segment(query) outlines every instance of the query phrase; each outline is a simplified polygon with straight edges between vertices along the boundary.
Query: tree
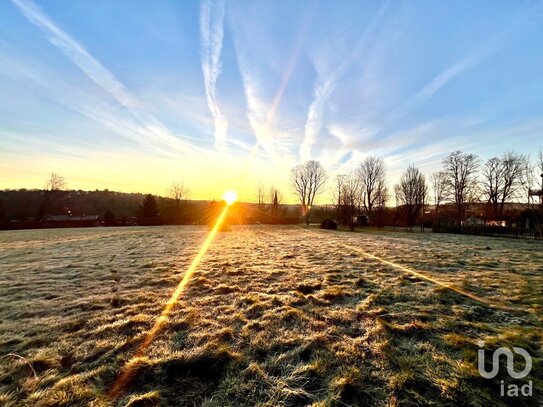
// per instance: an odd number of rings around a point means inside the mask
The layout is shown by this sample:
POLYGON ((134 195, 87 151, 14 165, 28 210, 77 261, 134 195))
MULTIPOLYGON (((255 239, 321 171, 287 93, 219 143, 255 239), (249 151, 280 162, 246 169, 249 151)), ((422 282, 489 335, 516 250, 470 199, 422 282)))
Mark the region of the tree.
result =
POLYGON ((386 178, 384 162, 380 157, 369 156, 360 165, 358 171, 358 175, 360 179, 361 187, 362 202, 367 212, 371 216, 373 209, 379 201, 383 199, 383 192, 385 192, 385 176, 386 178))
POLYGON ((414 225, 421 209, 424 210, 423 206, 426 200, 427 192, 427 186, 425 178, 418 168, 411 165, 401 177, 399 182, 395 187, 395 193, 397 206, 400 206, 404 213, 407 227, 411 229, 414 225))
POLYGON ((265 195, 265 190, 263 184, 259 183, 257 186, 257 195, 258 209, 261 213, 262 212, 264 211, 265 201, 266 200, 265 195))
POLYGON ((502 157, 494 157, 489 159, 485 164, 483 168, 483 176, 485 192, 488 201, 492 206, 494 217, 499 218, 503 216, 504 207, 506 202, 516 198, 523 187, 523 181, 525 178, 525 173, 527 166, 527 157, 521 154, 507 151, 502 157))
POLYGON ((455 151, 444 158, 442 162, 446 179, 446 185, 453 197, 457 212, 457 218, 458 224, 461 224, 465 217, 466 209, 468 204, 476 200, 478 192, 478 188, 477 171, 479 167, 479 161, 477 156, 472 154, 465 154, 460 151, 455 151))
POLYGON ((187 199, 189 195, 190 191, 184 184, 183 182, 173 182, 170 186, 168 190, 168 194, 174 201, 176 212, 176 216, 180 216, 181 206, 182 201, 187 199))
POLYGON ((438 171, 440 172, 435 172, 431 175, 430 180, 432 188, 433 195, 434 211, 435 222, 439 222, 439 210, 441 205, 444 201, 448 195, 446 174, 442 171, 438 171))
POLYGON ((539 181, 534 181, 533 170, 529 169, 530 176, 529 185, 529 191, 538 197, 539 201, 534 208, 530 200, 529 205, 530 209, 535 216, 536 227, 541 235, 543 231, 543 147, 539 147, 538 162, 536 166, 537 172, 535 177, 539 181), (531 186, 538 185, 539 187, 535 189, 531 190, 531 186))
POLYGON ((47 216, 52 210, 54 205, 58 200, 62 194, 62 191, 66 189, 66 183, 64 177, 56 173, 52 172, 46 182, 44 187, 42 203, 41 201, 36 217, 37 220, 41 220, 47 216))
POLYGON ((321 191, 327 180, 327 174, 320 162, 314 160, 310 160, 293 168, 291 172, 291 181, 293 188, 301 203, 303 212, 305 216, 307 226, 310 220, 309 215, 310 210, 315 198, 321 191))
POLYGON ((384 176, 377 184, 374 193, 375 198, 374 207, 374 212, 376 215, 377 220, 376 224, 380 230, 384 225, 384 219, 386 208, 387 203, 389 199, 389 192, 385 182, 384 176))
POLYGON ((346 174, 341 174, 336 176, 335 183, 335 187, 333 193, 333 199, 336 204, 336 214, 337 220, 339 224, 348 224, 348 212, 344 206, 343 195, 344 188, 346 181, 346 174))
POLYGON ((359 205, 361 196, 360 185, 360 179, 355 172, 351 172, 351 173, 343 177, 343 179, 340 197, 341 206, 345 209, 348 217, 348 224, 351 231, 354 231, 355 224, 354 219, 356 213, 356 209, 359 205))
POLYGON ((116 217, 114 213, 110 210, 108 210, 104 213, 103 217, 103 221, 104 219, 105 226, 114 226, 116 221, 116 217))
POLYGON ((283 200, 283 196, 281 192, 276 188, 275 187, 271 187, 269 192, 270 210, 271 214, 275 216, 278 216, 280 212, 280 206, 283 200))
POLYGON ((147 218, 155 218, 159 216, 158 206, 155 197, 151 194, 147 194, 144 198, 144 199, 140 207, 140 213, 142 217, 147 218))
POLYGON ((62 176, 56 173, 52 172, 49 178, 46 182, 45 189, 47 191, 61 191, 65 189, 66 189, 66 185, 65 178, 62 176))

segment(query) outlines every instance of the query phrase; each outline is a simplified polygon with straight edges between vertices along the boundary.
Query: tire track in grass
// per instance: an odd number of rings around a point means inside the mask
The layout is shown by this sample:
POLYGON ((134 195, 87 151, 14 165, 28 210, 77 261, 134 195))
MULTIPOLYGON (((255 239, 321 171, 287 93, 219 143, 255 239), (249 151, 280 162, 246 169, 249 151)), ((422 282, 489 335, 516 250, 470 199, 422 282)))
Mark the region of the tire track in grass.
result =
MULTIPOLYGON (((462 296, 493 309, 511 313, 532 314, 530 311, 517 309, 498 304, 485 298, 480 297, 475 294, 459 288, 453 285, 445 283, 411 267, 405 266, 380 257, 354 246, 336 241, 336 247, 339 246, 357 253, 366 259, 370 259, 381 263, 429 282, 454 292, 462 296)), ((317 231, 313 230, 309 230, 301 227, 299 228, 310 234, 321 237, 325 234, 338 233, 321 230, 317 231)))

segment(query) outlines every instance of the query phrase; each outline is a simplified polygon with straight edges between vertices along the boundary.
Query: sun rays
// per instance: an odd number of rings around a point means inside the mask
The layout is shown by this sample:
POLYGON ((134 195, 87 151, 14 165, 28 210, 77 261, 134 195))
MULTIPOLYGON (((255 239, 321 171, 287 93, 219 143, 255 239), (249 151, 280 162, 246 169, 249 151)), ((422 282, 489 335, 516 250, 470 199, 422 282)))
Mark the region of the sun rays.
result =
POLYGON ((220 214, 197 254, 191 263, 177 287, 165 305, 162 312, 151 329, 145 336, 143 341, 138 348, 134 355, 124 367, 119 375, 109 390, 108 395, 111 399, 117 399, 123 392, 132 379, 134 373, 131 367, 132 362, 143 355, 150 344, 159 332, 167 320, 170 313, 173 307, 177 302, 197 268, 224 222, 227 216, 228 210, 237 198, 235 191, 227 191, 223 197, 226 205, 220 214))

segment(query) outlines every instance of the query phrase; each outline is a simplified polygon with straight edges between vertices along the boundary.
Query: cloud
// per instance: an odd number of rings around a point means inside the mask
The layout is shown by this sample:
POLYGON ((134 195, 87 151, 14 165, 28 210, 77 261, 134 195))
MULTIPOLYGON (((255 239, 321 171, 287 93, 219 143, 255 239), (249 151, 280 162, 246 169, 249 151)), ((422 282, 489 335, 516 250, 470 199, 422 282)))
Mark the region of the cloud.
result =
POLYGON ((221 73, 221 52, 223 43, 225 10, 223 1, 218 1, 211 4, 211 0, 203 0, 201 5, 200 14, 201 56, 201 61, 206 97, 208 106, 214 121, 214 128, 215 144, 216 148, 221 149, 226 141, 228 126, 228 122, 225 116, 221 111, 218 105, 216 84, 218 78, 221 73))
MULTIPOLYGON (((324 78, 320 78, 315 87, 314 92, 314 97, 309 107, 305 127, 304 138, 300 146, 299 152, 301 161, 308 161, 311 157, 311 147, 315 144, 323 126, 323 117, 325 108, 339 81, 350 64, 358 57, 360 53, 370 40, 383 16, 386 9, 386 3, 379 10, 370 23, 363 32, 351 52, 342 61, 337 68, 324 78)), ((333 58, 337 59, 339 57, 333 53, 333 58)))
POLYGON ((422 104, 428 100, 442 88, 459 75, 480 62, 481 58, 474 57, 470 57, 456 62, 444 70, 398 108, 391 113, 390 117, 395 118, 404 114, 411 110, 417 106, 422 104))
MULTIPOLYGON (((248 160, 252 160, 254 155, 260 146, 275 166, 281 170, 284 170, 290 166, 285 164, 284 155, 280 154, 275 142, 275 132, 272 127, 276 108, 279 102, 277 95, 283 91, 286 83, 283 81, 274 99, 271 104, 266 103, 263 96, 262 81, 254 62, 255 58, 254 53, 249 49, 251 48, 250 39, 244 29, 244 20, 236 19, 231 14, 229 24, 233 34, 234 46, 237 62, 241 77, 245 97, 247 105, 247 116, 257 142, 248 160)), ((287 66, 287 75, 289 69, 287 66)))
POLYGON ((394 120, 427 101, 431 98, 445 86, 457 77, 465 72, 481 63, 486 59, 496 52, 500 45, 500 41, 508 29, 491 37, 478 46, 471 54, 464 58, 457 61, 446 68, 424 86, 414 95, 397 108, 392 110, 388 115, 389 121, 394 120))
POLYGON ((194 152, 194 148, 178 138, 165 126, 144 108, 138 99, 109 71, 97 60, 79 43, 61 29, 34 4, 28 0, 12 0, 12 2, 30 22, 42 30, 48 37, 49 41, 63 53, 90 79, 109 94, 134 117, 138 124, 138 131, 146 137, 155 142, 166 144, 168 148, 184 153, 194 152))

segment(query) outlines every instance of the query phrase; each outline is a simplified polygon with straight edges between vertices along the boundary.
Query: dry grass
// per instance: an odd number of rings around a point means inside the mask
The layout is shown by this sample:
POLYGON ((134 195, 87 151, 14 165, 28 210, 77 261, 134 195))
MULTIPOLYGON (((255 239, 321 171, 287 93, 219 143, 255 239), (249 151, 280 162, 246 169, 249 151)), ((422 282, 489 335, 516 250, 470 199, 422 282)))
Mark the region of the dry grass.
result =
POLYGON ((533 405, 542 398, 543 386, 542 346, 543 252, 541 243, 447 235, 391 233, 355 234, 306 230, 294 227, 239 227, 218 236, 163 329, 143 357, 132 359, 135 350, 160 312, 208 230, 192 226, 149 228, 1 232, 0 240, 0 356, 12 353, 22 357, 0 358, 0 405, 66 406, 111 405, 105 394, 126 363, 133 378, 124 395, 113 404, 124 406, 217 406, 240 405, 287 406, 306 405, 325 406, 366 405, 397 406, 434 405, 533 405), (477 372, 477 340, 484 339, 489 349, 505 346, 522 346, 535 358, 532 373, 524 380, 533 379, 535 395, 531 400, 499 398, 499 380, 509 380, 503 372, 494 380, 484 380, 477 372), (388 260, 407 266, 512 309, 505 311, 490 308, 349 249, 353 246, 388 260))

